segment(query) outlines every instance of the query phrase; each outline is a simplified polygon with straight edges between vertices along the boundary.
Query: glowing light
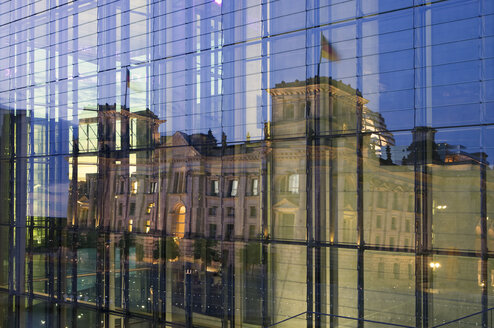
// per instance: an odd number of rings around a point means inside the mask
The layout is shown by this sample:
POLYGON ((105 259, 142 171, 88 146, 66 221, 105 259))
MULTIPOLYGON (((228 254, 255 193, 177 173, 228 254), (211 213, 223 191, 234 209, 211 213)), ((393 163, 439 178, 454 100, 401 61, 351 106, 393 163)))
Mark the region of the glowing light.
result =
POLYGON ((223 4, 222 3, 222 0, 214 0, 215 3, 219 5, 223 4))
POLYGON ((441 267, 439 266, 441 266, 439 262, 430 262, 430 267, 433 269, 437 269, 441 267))

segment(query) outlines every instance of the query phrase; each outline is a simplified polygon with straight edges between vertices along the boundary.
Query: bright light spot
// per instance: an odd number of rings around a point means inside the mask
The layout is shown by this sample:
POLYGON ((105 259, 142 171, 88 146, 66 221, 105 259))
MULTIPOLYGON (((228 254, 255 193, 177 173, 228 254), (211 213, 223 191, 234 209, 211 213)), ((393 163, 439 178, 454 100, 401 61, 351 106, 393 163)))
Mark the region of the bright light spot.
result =
POLYGON ((222 3, 222 0, 214 0, 215 3, 219 5, 223 4, 222 3))
POLYGON ((41 320, 41 324, 43 325, 47 322, 45 320, 41 320))
POLYGON ((143 305, 140 307, 144 309, 146 307, 143 305))
POLYGON ((430 267, 433 269, 437 269, 441 266, 439 262, 430 262, 430 267))

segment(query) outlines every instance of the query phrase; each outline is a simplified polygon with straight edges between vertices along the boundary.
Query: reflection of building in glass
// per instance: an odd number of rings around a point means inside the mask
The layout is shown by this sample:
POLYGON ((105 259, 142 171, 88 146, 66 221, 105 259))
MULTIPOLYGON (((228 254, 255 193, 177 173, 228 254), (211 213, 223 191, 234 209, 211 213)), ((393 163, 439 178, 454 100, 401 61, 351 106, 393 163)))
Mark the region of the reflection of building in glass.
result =
POLYGON ((489 29, 493 11, 488 1, 435 1, 410 5, 391 1, 216 1, 86 0, 82 1, 38 1, 21 5, 15 1, 0 2, 0 251, 0 320, 10 327, 135 327, 154 326, 221 327, 368 327, 378 326, 431 327, 448 322, 464 327, 490 326, 494 287, 492 203, 494 134, 492 108, 492 33, 489 29))
MULTIPOLYGON (((299 298, 300 292, 312 286, 315 290, 313 302, 323 313, 359 317, 359 285, 365 283, 367 299, 383 302, 381 293, 397 293, 388 302, 408 319, 403 320, 412 326, 415 315, 409 310, 415 291, 438 271, 448 268, 447 277, 461 274, 458 260, 440 260, 433 251, 433 246, 456 251, 486 247, 485 235, 492 233, 490 226, 482 227, 482 220, 467 220, 482 199, 474 200, 472 209, 461 206, 463 194, 448 196, 458 183, 475 185, 488 171, 485 153, 467 153, 463 147, 435 142, 435 129, 415 128, 411 145, 397 145, 382 116, 369 109, 357 90, 326 78, 317 84, 313 81, 282 83, 269 90, 273 104, 273 121, 266 125, 264 140, 230 144, 218 141, 211 132, 192 134, 177 132, 170 136, 160 136, 158 130, 163 121, 149 110, 132 112, 109 105, 101 106, 79 122, 78 127, 69 129, 62 124, 55 126, 62 131, 73 131, 71 156, 59 155, 61 167, 68 171, 68 180, 56 184, 55 188, 70 183, 66 223, 42 214, 33 216, 26 242, 28 291, 33 296, 58 292, 49 288, 75 288, 67 300, 121 311, 125 310, 152 313, 154 304, 164 303, 168 321, 215 325, 226 318, 247 324, 265 325, 289 318, 294 306, 303 307, 307 301, 299 298), (54 264, 41 271, 36 271, 49 256, 44 250, 58 248, 73 266, 60 269, 54 264), (450 213, 466 217, 459 230, 448 221, 450 213), (54 279, 60 274, 72 275, 61 286, 54 279), (317 254, 308 267, 307 247, 317 254), (243 313, 238 319, 232 309, 233 305, 243 313), (406 155, 399 159, 391 154, 397 150, 406 155), (306 240, 309 230, 313 244, 309 247, 306 240), (323 136, 338 131, 339 137, 323 136), (315 281, 306 280, 310 271, 315 281), (65 230, 70 233, 66 238, 60 234, 65 230), (285 134, 294 138, 279 138, 285 134)), ((2 134, 9 135, 24 122, 43 132, 45 123, 8 112, 2 116, 2 134)), ((2 154, 5 159, 12 158, 12 140, 3 139, 2 154)), ((33 204, 39 204, 36 180, 29 180, 33 204)), ((44 171, 41 160, 29 164, 37 177, 44 171)), ((472 270, 478 274, 478 284, 484 284, 483 262, 472 270)), ((336 317, 321 317, 320 323, 342 321, 336 317)), ((393 322, 394 316, 390 313, 379 320, 393 322)), ((24 140, 17 137, 15 147, 21 150, 24 140)), ((290 319, 295 326, 306 319, 297 317, 290 319)), ((4 160, 3 178, 11 170, 4 160)), ((4 202, 11 191, 2 190, 4 202)))

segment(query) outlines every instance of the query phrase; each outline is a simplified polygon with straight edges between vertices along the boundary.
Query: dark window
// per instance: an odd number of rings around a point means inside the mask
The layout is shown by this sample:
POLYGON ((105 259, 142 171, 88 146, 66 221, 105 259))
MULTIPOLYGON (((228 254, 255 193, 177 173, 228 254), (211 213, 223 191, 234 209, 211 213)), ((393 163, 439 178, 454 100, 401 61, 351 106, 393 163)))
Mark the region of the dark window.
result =
POLYGON ((131 203, 130 204, 129 215, 131 216, 135 215, 136 204, 137 203, 133 202, 131 203))
POLYGON ((118 205, 118 215, 121 216, 123 215, 123 205, 124 204, 120 203, 118 205))
POLYGON ((408 211, 410 212, 414 212, 414 198, 413 194, 411 195, 409 195, 408 200, 408 211))
POLYGON ((250 225, 249 228, 249 239, 254 239, 256 234, 256 226, 254 225, 250 225))
POLYGON ((396 193, 395 191, 393 194, 393 209, 396 210, 400 210, 398 195, 397 191, 396 193))
POLYGON ((385 192, 378 192, 377 201, 377 207, 382 208, 386 208, 386 196, 385 192))
POLYGON ((209 208, 208 211, 208 215, 211 216, 216 216, 217 214, 217 206, 213 206, 209 208))
POLYGON ((175 172, 174 175, 173 189, 171 190, 175 193, 179 192, 178 191, 179 182, 180 176, 179 177, 180 173, 179 172, 175 172))
POLYGON ((228 240, 232 240, 234 236, 234 225, 232 224, 227 224, 226 229, 225 239, 228 240))
POLYGON ((397 219, 396 217, 392 217, 391 222, 391 228, 392 230, 396 230, 397 228, 397 219))
POLYGON ((278 230, 281 238, 289 238, 289 239, 293 238, 294 232, 295 215, 290 213, 281 213, 279 217, 279 225, 278 230))
POLYGON ((183 193, 186 191, 186 187, 185 176, 184 172, 176 172, 174 176, 175 177, 174 184, 173 192, 176 193, 183 193))
POLYGON ((234 207, 227 207, 227 216, 232 217, 235 215, 235 211, 234 207))
POLYGON ((393 267, 393 271, 394 279, 399 279, 400 272, 400 268, 398 263, 394 263, 393 267))
POLYGON ((216 224, 209 224, 209 237, 212 238, 216 238, 216 234, 217 228, 216 224))
POLYGON ((378 277, 380 278, 384 278, 384 264, 383 262, 379 262, 378 265, 378 277))
POLYGON ((249 209, 249 216, 252 218, 257 216, 257 210, 256 206, 250 206, 249 209))
POLYGON ((294 104, 285 104, 284 109, 284 118, 287 120, 293 120, 294 118, 295 113, 294 108, 294 104))
POLYGON ((120 194, 124 194, 125 190, 125 181, 121 180, 123 181, 120 181, 120 194))

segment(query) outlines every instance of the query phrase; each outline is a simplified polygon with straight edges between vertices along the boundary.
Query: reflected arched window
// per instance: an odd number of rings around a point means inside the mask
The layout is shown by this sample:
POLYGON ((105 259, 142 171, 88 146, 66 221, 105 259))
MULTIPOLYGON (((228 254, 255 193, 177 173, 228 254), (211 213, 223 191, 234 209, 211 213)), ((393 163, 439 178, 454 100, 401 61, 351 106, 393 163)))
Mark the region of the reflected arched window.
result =
POLYGON ((183 205, 178 205, 176 209, 174 217, 174 223, 172 229, 174 235, 179 238, 183 238, 185 234, 185 223, 186 207, 183 205))

